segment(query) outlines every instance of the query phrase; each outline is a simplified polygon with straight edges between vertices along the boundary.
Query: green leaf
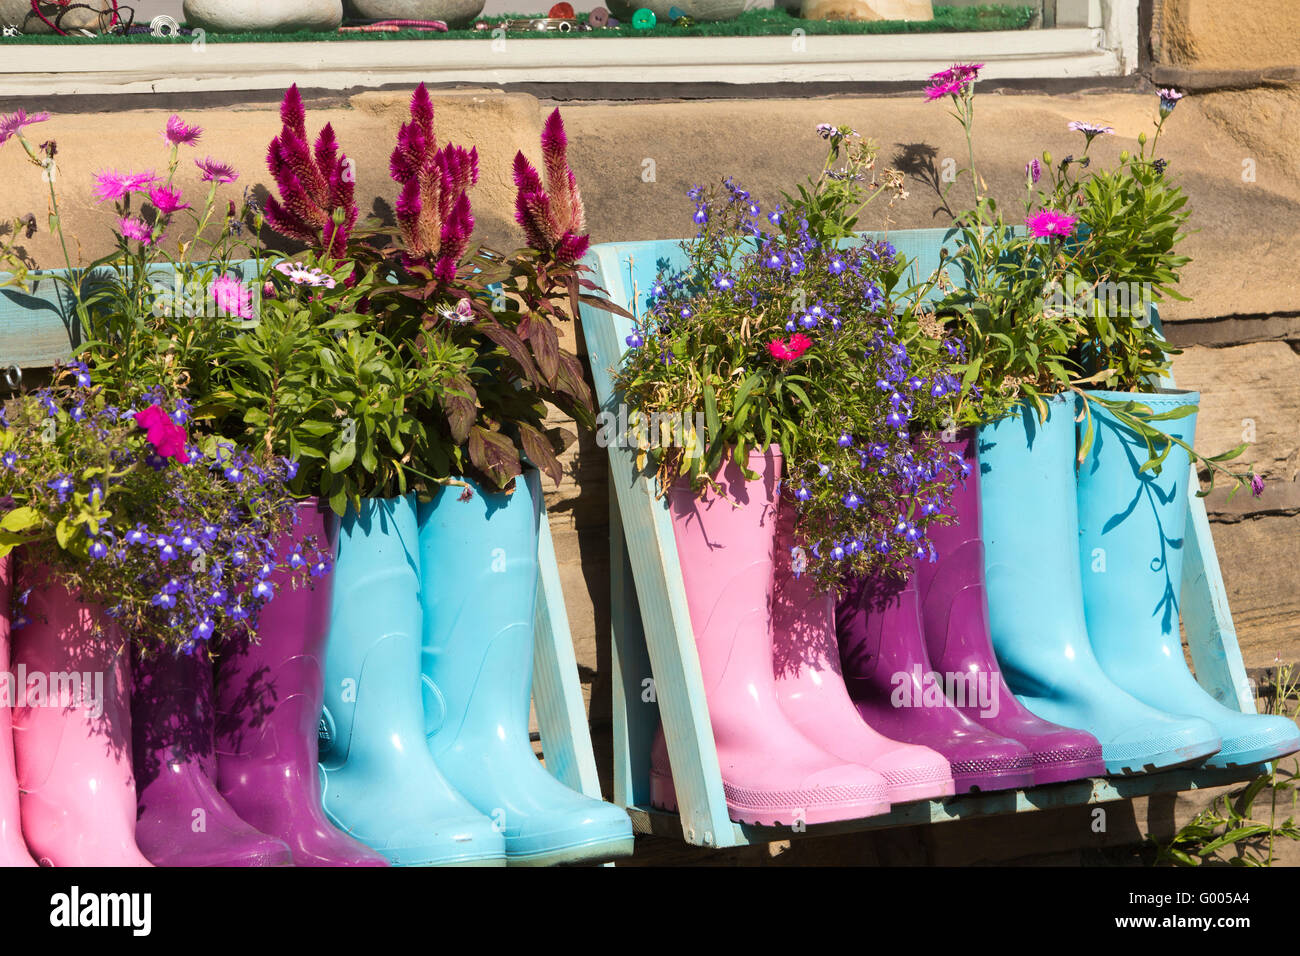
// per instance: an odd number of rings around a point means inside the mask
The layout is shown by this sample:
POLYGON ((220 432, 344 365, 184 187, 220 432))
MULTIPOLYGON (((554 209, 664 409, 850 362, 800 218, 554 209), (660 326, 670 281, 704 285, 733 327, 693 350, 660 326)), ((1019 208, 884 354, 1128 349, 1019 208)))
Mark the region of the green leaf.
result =
POLYGON ((329 458, 329 469, 331 473, 339 473, 353 464, 356 452, 356 442, 353 441, 331 451, 329 458))
POLYGON ((11 532, 22 532, 39 525, 42 519, 40 512, 31 507, 24 506, 15 509, 7 513, 0 522, 0 529, 11 532))

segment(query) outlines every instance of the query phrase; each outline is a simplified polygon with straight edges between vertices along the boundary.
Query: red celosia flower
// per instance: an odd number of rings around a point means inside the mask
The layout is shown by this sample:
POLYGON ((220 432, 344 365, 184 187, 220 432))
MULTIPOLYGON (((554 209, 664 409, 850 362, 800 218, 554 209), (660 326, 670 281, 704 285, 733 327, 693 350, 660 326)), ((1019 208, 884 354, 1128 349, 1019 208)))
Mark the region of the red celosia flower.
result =
POLYGON ((354 200, 354 178, 352 164, 339 150, 332 126, 327 123, 318 135, 313 149, 308 146, 304 107, 295 83, 286 93, 281 106, 282 130, 269 144, 267 159, 268 167, 279 188, 280 198, 269 196, 266 205, 266 220, 278 233, 316 245, 328 255, 337 258, 344 256, 348 237, 358 217, 358 208, 354 200))
POLYGON ((407 258, 432 261, 434 275, 445 282, 454 279, 460 259, 468 246, 474 223, 467 191, 478 181, 478 158, 476 149, 467 149, 449 144, 438 150, 434 125, 434 108, 424 84, 420 84, 413 94, 410 106, 410 120, 399 129, 396 145, 390 157, 390 175, 401 187, 395 206, 396 218, 405 241, 407 258))
POLYGON ((812 345, 812 340, 807 336, 801 333, 796 333, 787 340, 775 339, 769 342, 768 348, 771 355, 779 361, 792 361, 802 356, 812 345))
POLYGON ((567 140, 560 112, 557 107, 546 120, 541 139, 545 173, 545 186, 536 170, 520 151, 516 156, 514 166, 514 180, 517 187, 516 219, 523 229, 528 245, 540 251, 550 253, 557 261, 571 263, 577 261, 587 250, 590 240, 585 231, 585 211, 574 173, 567 161, 567 140))
POLYGON ((148 439, 160 456, 166 458, 173 458, 181 464, 188 464, 190 460, 186 447, 187 434, 183 427, 175 425, 167 414, 159 405, 154 404, 135 414, 134 419, 139 427, 146 429, 148 439))

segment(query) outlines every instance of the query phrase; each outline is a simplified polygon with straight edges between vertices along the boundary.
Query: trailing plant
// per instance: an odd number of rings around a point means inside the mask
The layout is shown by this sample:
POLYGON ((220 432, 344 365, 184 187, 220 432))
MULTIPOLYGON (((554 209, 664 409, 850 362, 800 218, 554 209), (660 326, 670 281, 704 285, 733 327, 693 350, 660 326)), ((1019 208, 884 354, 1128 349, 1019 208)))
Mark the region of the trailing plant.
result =
POLYGON ((1160 135, 1182 94, 1162 89, 1154 136, 1139 135, 1139 153, 1121 152, 1116 166, 1102 168, 1088 152, 1094 140, 1115 132, 1104 124, 1075 121, 1068 126, 1085 137, 1082 152, 1055 163, 1048 152, 1026 164, 1023 215, 1013 222, 986 188, 974 164, 975 86, 982 64, 959 64, 933 76, 925 94, 932 101, 948 99, 967 139, 968 165, 944 193, 947 199, 963 177, 969 184, 971 205, 956 217, 957 248, 940 262, 941 273, 955 268, 961 281, 938 280, 947 289, 937 311, 970 345, 956 421, 977 425, 1017 411, 1023 403, 1046 416, 1045 398, 1073 389, 1083 397, 1083 434, 1078 454, 1081 463, 1090 449, 1094 434, 1090 404, 1097 401, 1142 438, 1149 452, 1144 467, 1157 473, 1175 445, 1184 448, 1209 474, 1208 494, 1218 473, 1262 491, 1262 478, 1229 470, 1224 463, 1240 455, 1245 445, 1214 456, 1205 456, 1154 424, 1195 412, 1195 405, 1160 415, 1140 400, 1116 400, 1085 391, 1084 386, 1117 391, 1150 392, 1168 375, 1176 349, 1163 338, 1153 320, 1155 304, 1168 299, 1185 299, 1176 289, 1181 272, 1190 260, 1177 249, 1188 233, 1187 197, 1166 173, 1168 163, 1155 154, 1160 135))
POLYGON ((699 490, 717 489, 714 477, 728 458, 747 469, 748 452, 775 444, 782 449, 786 491, 798 506, 796 570, 806 566, 826 587, 836 587, 843 573, 888 569, 905 576, 911 558, 929 556, 923 530, 943 509, 961 463, 921 429, 947 419, 951 397, 960 389, 951 364, 962 354, 962 344, 933 326, 921 329, 925 314, 911 305, 923 296, 904 285, 909 265, 891 244, 854 233, 863 208, 883 195, 891 204, 904 196, 900 172, 877 169, 877 146, 847 127, 818 127, 829 146, 822 170, 768 208, 730 179, 714 189, 692 188, 698 236, 682 244, 685 266, 661 271, 638 315, 617 384, 636 417, 674 426, 648 435, 640 454, 653 460, 661 488, 682 480, 699 490))
MULTIPOLYGON (((1233 853, 1225 859, 1230 866, 1273 866, 1279 840, 1300 841, 1300 826, 1296 820, 1300 790, 1300 758, 1291 757, 1286 768, 1280 759, 1270 765, 1269 772, 1258 775, 1243 787, 1216 796, 1211 806, 1201 811, 1167 842, 1157 845, 1156 862, 1182 866, 1197 866, 1220 861, 1225 853, 1233 853), (1267 795, 1267 810, 1262 814, 1255 806, 1261 795, 1267 795)), ((1273 699, 1278 705, 1274 710, 1295 720, 1300 714, 1300 703, 1295 699, 1300 687, 1300 676, 1289 665, 1280 668, 1273 699)))
MULTIPOLYGON (((328 570, 330 560, 311 539, 288 556, 277 556, 278 541, 294 519, 293 504, 283 485, 297 467, 287 460, 263 469, 244 452, 214 436, 196 438, 188 433, 190 406, 186 399, 152 388, 130 407, 112 405, 103 389, 92 385, 86 364, 75 363, 55 369, 53 385, 15 399, 0 424, 0 556, 20 546, 27 569, 46 568, 73 592, 103 608, 131 639, 190 650, 221 632, 256 635, 258 612, 275 594, 274 572, 286 572, 294 585, 328 570)), ((18 593, 14 627, 25 624, 25 594, 18 593)))

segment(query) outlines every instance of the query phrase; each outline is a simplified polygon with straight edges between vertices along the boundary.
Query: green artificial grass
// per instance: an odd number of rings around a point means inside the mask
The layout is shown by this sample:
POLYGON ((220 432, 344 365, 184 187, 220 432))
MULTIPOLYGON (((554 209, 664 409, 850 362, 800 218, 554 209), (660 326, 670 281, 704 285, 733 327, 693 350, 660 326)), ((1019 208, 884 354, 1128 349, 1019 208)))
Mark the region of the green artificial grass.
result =
MULTIPOLYGON (((750 10, 729 21, 699 23, 682 29, 663 22, 648 30, 638 30, 625 23, 616 28, 562 33, 557 31, 509 30, 507 37, 539 39, 624 36, 661 38, 687 37, 766 36, 788 35, 797 27, 809 35, 835 35, 964 32, 1027 29, 1037 14, 1031 6, 994 4, 969 7, 935 6, 933 21, 828 21, 799 19, 782 10, 750 10)), ((377 41, 465 39, 492 40, 492 31, 467 29, 442 33, 412 30, 368 33, 326 33, 308 32, 286 33, 205 33, 205 43, 377 41)), ((146 35, 81 37, 41 35, 25 35, 0 40, 0 49, 11 43, 48 44, 147 44, 192 42, 189 36, 157 37, 146 35)), ((481 18, 494 25, 505 19, 536 18, 543 14, 513 14, 506 17, 481 18)), ((585 13, 577 18, 585 23, 585 13)))

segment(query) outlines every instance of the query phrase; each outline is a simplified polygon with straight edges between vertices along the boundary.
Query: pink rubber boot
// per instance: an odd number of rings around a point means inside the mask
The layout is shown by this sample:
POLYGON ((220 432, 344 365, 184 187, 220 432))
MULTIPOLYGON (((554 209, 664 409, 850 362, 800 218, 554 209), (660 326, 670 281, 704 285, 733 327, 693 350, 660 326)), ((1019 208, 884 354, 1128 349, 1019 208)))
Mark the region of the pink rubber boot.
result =
POLYGON ((774 667, 780 704, 786 717, 809 739, 828 752, 845 761, 866 766, 884 777, 891 804, 953 796, 955 787, 947 759, 929 747, 899 742, 882 735, 864 721, 851 699, 841 673, 832 594, 821 591, 812 575, 794 575, 792 565, 795 513, 795 504, 783 496, 779 505, 775 563, 775 586, 773 610, 774 667))
MULTIPOLYGON (((775 447, 749 455, 749 468, 761 477, 748 482, 738 466, 731 461, 717 478, 727 495, 698 498, 683 480, 667 493, 729 815, 735 821, 769 826, 802 822, 811 824, 875 816, 889 811, 887 789, 880 774, 830 755, 800 733, 781 711, 773 673, 771 604, 777 491, 781 468, 780 451, 775 447)), ((651 800, 655 806, 677 809, 661 726, 652 751, 651 800)))
POLYGON ((43 865, 100 867, 151 866, 135 845, 136 794, 132 770, 132 738, 130 725, 128 647, 112 621, 73 596, 42 568, 22 568, 18 587, 31 587, 26 610, 28 623, 15 634, 14 646, 15 669, 25 673, 25 697, 13 711, 14 742, 23 832, 29 847, 43 865))
POLYGON ((28 867, 36 865, 25 844, 21 830, 18 783, 15 768, 11 719, 11 709, 18 692, 10 673, 10 612, 12 596, 12 558, 7 555, 0 559, 0 867, 28 867))

